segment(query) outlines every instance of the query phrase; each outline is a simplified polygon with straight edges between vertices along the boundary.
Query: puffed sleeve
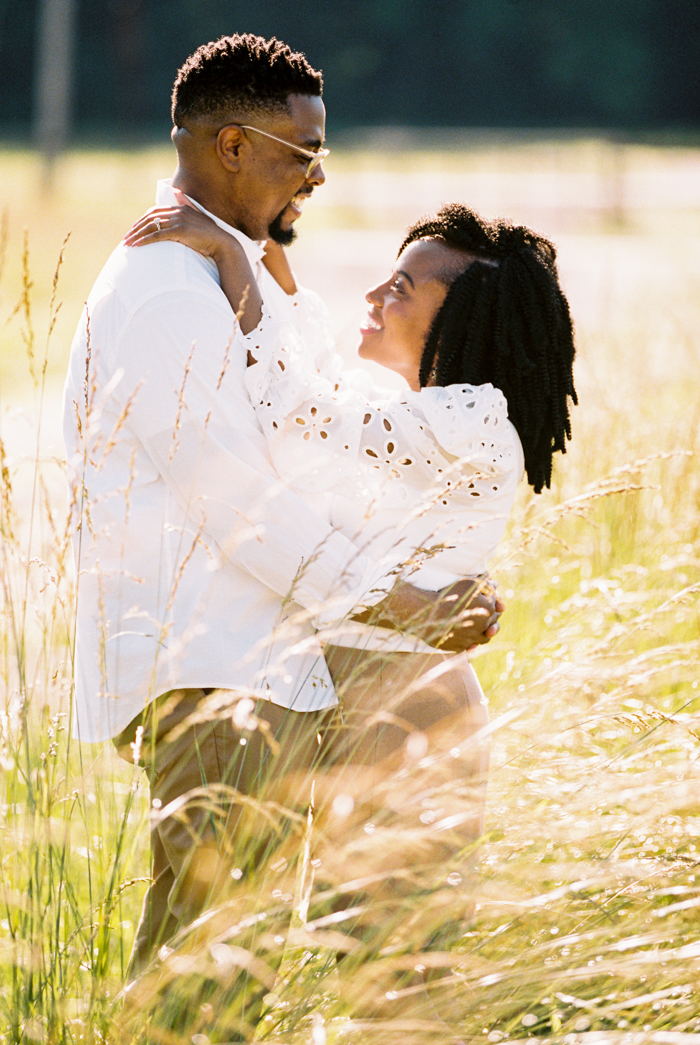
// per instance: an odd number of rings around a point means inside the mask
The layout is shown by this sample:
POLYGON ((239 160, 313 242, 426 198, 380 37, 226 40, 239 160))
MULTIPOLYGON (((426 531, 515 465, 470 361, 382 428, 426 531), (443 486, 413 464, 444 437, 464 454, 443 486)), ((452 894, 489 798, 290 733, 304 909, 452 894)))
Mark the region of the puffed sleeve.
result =
POLYGON ((341 371, 334 357, 309 350, 291 326, 274 324, 265 314, 255 337, 249 336, 251 354, 258 361, 246 371, 246 384, 278 473, 302 490, 331 492, 366 501, 368 489, 381 487, 383 504, 394 498, 403 504, 411 493, 444 486, 447 491, 473 483, 467 497, 480 496, 480 485, 514 468, 512 428, 508 423, 507 404, 501 392, 491 386, 454 385, 444 388, 425 388, 418 392, 392 392, 375 389, 364 371, 341 371))

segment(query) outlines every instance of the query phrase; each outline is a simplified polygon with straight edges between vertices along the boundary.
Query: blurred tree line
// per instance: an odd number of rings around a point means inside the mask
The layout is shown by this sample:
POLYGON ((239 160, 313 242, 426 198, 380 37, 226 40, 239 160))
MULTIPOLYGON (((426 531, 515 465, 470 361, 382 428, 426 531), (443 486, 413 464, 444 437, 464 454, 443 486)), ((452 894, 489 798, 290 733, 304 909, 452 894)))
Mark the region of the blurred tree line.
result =
MULTIPOLYGON (((330 129, 364 125, 403 124, 418 126, 584 127, 693 129, 700 127, 700 91, 696 88, 700 60, 700 0, 430 0, 335 0, 329 3, 279 0, 82 0, 75 0, 72 117, 77 132, 115 133, 160 131, 169 128, 169 94, 177 67, 200 44, 225 33, 249 31, 283 39, 323 70, 330 129)), ((0 122, 6 130, 28 130, 34 107, 40 0, 0 0, 0 122)))

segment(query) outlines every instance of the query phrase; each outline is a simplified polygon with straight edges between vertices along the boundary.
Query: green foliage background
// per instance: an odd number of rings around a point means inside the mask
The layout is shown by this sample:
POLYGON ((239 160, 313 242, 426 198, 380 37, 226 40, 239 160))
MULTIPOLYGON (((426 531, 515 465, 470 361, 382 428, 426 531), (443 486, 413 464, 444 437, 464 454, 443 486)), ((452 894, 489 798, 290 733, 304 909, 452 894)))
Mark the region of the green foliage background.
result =
MULTIPOLYGON (((577 0, 434 0, 428 5, 415 0, 342 0, 329 4, 275 0, 237 0, 76 0, 78 24, 74 102, 78 130, 112 134, 115 130, 168 129, 168 98, 176 69, 199 44, 227 33, 248 31, 282 38, 324 71, 331 130, 361 125, 406 124, 421 126, 593 127, 694 129, 700 126, 700 96, 695 87, 700 61, 700 8, 695 0, 577 0)), ((7 130, 26 131, 31 115, 38 0, 0 0, 0 58, 4 73, 0 87, 0 122, 7 130)))

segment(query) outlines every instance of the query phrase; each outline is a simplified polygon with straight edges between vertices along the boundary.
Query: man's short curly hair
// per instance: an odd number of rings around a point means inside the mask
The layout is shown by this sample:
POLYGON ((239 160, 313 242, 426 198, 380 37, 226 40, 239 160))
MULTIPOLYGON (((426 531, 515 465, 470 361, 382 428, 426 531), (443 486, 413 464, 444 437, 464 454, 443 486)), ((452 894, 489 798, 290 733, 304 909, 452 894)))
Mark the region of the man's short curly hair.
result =
POLYGON ((290 94, 321 96, 323 83, 321 73, 312 68, 303 54, 292 51, 290 47, 274 38, 267 40, 251 33, 223 37, 200 47, 187 60, 178 72, 172 95, 172 120, 177 127, 188 121, 200 119, 227 121, 232 115, 241 116, 262 112, 277 113, 288 112, 288 98, 290 94))

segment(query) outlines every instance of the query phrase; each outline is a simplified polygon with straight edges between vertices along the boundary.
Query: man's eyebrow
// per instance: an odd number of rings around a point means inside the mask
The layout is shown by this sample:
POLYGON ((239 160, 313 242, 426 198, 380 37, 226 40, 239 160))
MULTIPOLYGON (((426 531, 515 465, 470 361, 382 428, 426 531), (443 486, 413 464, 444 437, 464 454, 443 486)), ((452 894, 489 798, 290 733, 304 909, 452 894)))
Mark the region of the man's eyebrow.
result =
POLYGON ((404 270, 396 270, 396 274, 401 276, 407 280, 410 284, 413 289, 415 289, 415 284, 413 280, 409 274, 404 270))
POLYGON ((315 138, 313 139, 308 139, 303 142, 302 147, 307 148, 312 151, 320 149, 324 143, 320 139, 315 138))

